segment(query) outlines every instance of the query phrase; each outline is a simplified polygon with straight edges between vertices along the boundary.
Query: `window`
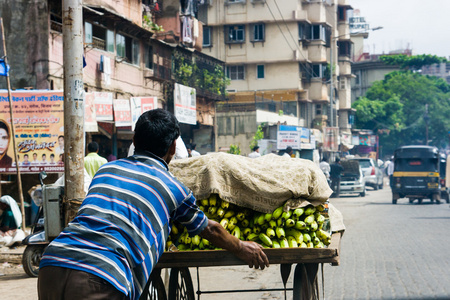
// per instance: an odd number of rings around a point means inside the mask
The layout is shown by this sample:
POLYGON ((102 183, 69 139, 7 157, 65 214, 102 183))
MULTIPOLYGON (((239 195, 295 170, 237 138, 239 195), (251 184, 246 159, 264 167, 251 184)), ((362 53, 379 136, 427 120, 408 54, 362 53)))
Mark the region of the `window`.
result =
POLYGON ((114 53, 114 32, 110 30, 107 30, 106 41, 106 49, 109 53, 110 52, 114 53))
POLYGON ((236 25, 232 26, 225 27, 226 29, 226 43, 243 43, 245 40, 245 26, 243 25, 236 25))
POLYGON ((314 40, 321 40, 325 41, 325 28, 323 25, 319 24, 320 25, 312 25, 311 28, 311 39, 314 40))
POLYGON ((339 81, 339 89, 344 90, 347 88, 347 78, 345 77, 341 77, 339 81))
POLYGON ((145 68, 152 69, 153 69, 153 47, 149 45, 146 44, 144 47, 144 58, 145 68))
POLYGON ((227 66, 226 71, 226 76, 232 80, 243 80, 245 79, 244 75, 245 71, 245 67, 243 65, 240 65, 236 66, 227 66))
POLYGON ((339 6, 338 9, 338 21, 347 21, 347 8, 342 6, 339 6))
POLYGON ((132 39, 132 61, 131 59, 132 64, 137 65, 141 64, 140 63, 140 44, 138 40, 134 39, 132 39))
POLYGON ((116 55, 120 57, 126 57, 125 54, 125 38, 123 35, 117 34, 116 35, 116 55))
POLYGON ((350 57, 351 55, 351 51, 352 45, 350 41, 338 41, 337 45, 338 47, 338 52, 339 56, 345 56, 350 57))
POLYGON ((302 22, 301 22, 299 23, 298 24, 299 36, 299 40, 307 40, 311 39, 311 28, 310 24, 302 22))
POLYGON ((322 64, 312 64, 312 72, 311 77, 314 78, 320 78, 324 77, 325 73, 327 68, 326 65, 322 64))
POLYGON ((323 111, 322 104, 316 104, 315 107, 315 115, 321 115, 324 113, 322 113, 323 111))
POLYGON ((265 39, 265 24, 254 24, 252 30, 252 37, 251 41, 256 42, 263 42, 265 39))
POLYGON ((139 41, 126 36, 124 36, 120 34, 116 34, 116 55, 120 57, 126 58, 126 61, 130 62, 130 63, 138 65, 140 62, 140 60, 139 41))
POLYGON ((212 45, 211 37, 212 29, 211 27, 205 27, 207 26, 203 27, 203 47, 211 47, 212 45))
POLYGON ((257 65, 257 79, 264 79, 265 77, 265 66, 263 65, 257 65))
POLYGON ((91 44, 93 43, 92 30, 92 24, 87 22, 85 22, 85 43, 87 44, 91 44))
POLYGON ((355 83, 356 85, 360 85, 360 72, 359 72, 355 74, 356 78, 355 76, 355 83))

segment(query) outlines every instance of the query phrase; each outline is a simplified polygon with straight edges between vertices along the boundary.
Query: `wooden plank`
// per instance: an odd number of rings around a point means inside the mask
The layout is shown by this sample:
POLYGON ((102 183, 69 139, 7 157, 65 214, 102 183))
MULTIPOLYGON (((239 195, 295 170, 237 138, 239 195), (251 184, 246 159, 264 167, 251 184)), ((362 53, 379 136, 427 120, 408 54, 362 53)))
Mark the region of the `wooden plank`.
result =
MULTIPOLYGON (((188 251, 164 252, 157 264, 156 268, 189 267, 202 267, 242 265, 247 265, 231 253, 225 250, 204 250, 202 251, 188 251)), ((339 259, 340 233, 334 233, 329 248, 294 248, 272 249, 263 249, 268 257, 270 264, 299 263, 331 263, 334 265, 339 265, 339 259)))

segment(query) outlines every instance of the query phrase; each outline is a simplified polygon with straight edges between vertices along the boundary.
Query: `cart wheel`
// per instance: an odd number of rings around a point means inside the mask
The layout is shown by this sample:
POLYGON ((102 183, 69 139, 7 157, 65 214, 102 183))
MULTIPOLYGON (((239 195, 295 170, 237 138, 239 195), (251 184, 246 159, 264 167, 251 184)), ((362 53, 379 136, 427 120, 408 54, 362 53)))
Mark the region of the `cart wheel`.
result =
POLYGON ((318 285, 317 278, 318 267, 318 263, 306 263, 304 264, 297 264, 294 275, 293 286, 293 300, 300 300, 304 299, 315 300, 319 299, 318 285))
POLYGON ((195 295, 193 287, 192 279, 188 268, 172 268, 170 273, 169 284, 169 294, 168 300, 195 300, 195 295))
POLYGON ((160 275, 161 270, 159 269, 155 269, 152 273, 148 282, 139 300, 167 300, 167 297, 164 284, 162 279, 160 275))

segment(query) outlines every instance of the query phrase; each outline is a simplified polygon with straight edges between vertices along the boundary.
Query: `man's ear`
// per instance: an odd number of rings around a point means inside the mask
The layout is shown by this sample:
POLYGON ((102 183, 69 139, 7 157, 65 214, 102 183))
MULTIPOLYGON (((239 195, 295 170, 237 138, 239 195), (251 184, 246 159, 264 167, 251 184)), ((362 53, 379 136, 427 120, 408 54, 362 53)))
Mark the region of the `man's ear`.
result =
POLYGON ((175 156, 176 148, 176 140, 174 140, 169 149, 169 155, 173 156, 174 154, 175 156))

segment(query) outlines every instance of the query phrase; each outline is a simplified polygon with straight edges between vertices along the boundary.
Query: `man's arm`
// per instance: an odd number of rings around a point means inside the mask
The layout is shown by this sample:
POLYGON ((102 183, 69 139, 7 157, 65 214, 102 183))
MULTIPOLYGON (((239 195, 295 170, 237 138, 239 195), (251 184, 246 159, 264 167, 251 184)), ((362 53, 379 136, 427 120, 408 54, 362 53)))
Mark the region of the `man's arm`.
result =
POLYGON ((251 269, 253 267, 263 269, 269 266, 269 262, 267 257, 263 251, 262 252, 263 247, 255 242, 246 241, 242 241, 230 234, 218 223, 208 219, 208 225, 200 234, 201 237, 206 239, 212 243, 217 247, 225 249, 231 252, 240 259, 246 262, 251 269))

